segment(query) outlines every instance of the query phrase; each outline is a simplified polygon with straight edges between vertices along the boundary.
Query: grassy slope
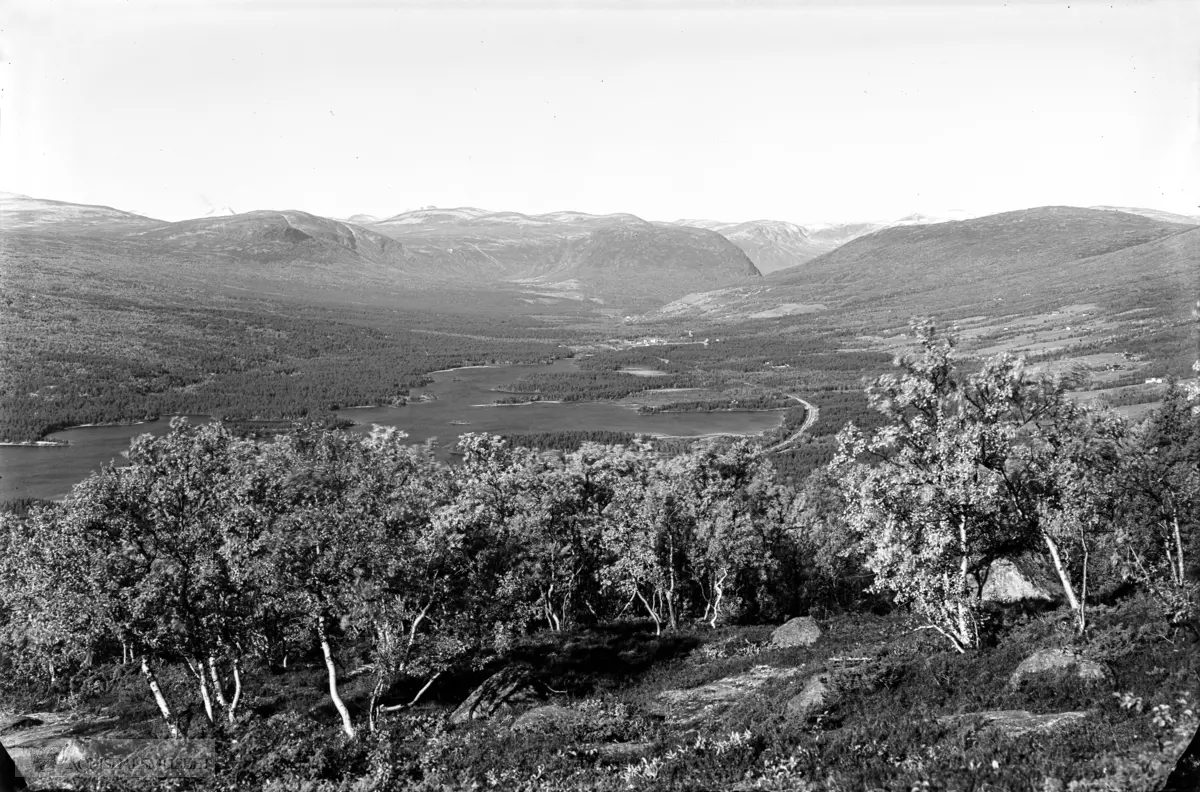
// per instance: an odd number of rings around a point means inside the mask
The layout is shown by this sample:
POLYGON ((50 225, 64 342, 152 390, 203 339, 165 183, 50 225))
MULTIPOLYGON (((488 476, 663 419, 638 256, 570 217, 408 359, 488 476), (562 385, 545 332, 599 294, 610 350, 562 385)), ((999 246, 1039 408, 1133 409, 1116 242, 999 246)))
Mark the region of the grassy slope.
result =
MULTIPOLYGON (((655 637, 646 625, 630 622, 528 639, 503 662, 528 662, 555 692, 550 699, 582 714, 577 723, 545 733, 514 733, 512 719, 530 704, 466 727, 448 728, 443 718, 490 669, 439 682, 423 705, 387 721, 386 738, 346 746, 336 731, 336 717, 323 694, 323 674, 317 657, 292 663, 290 670, 255 669, 248 678, 248 705, 254 714, 233 755, 222 760, 219 782, 207 782, 207 789, 256 789, 269 778, 354 778, 384 758, 398 788, 457 789, 484 787, 543 789, 912 789, 1061 789, 1074 780, 1084 789, 1156 790, 1197 723, 1176 699, 1193 706, 1199 658, 1190 635, 1171 631, 1143 600, 1095 611, 1095 627, 1083 650, 1112 670, 1114 682, 1097 686, 1054 675, 1012 689, 1006 682, 1017 664, 1035 649, 1071 643, 1069 617, 1056 610, 1039 615, 1003 614, 992 646, 965 656, 948 651, 944 643, 898 616, 843 616, 822 622, 825 633, 813 648, 774 649, 766 645, 770 626, 680 632, 655 637), (695 725, 675 726, 665 719, 660 696, 664 691, 692 689, 763 666, 800 673, 780 676, 695 725), (789 716, 785 706, 811 675, 846 657, 869 659, 825 715, 806 721, 789 716), (1050 713, 1086 710, 1087 717, 1050 735, 1007 736, 970 717, 949 724, 937 718, 997 709, 1050 713), (1149 710, 1168 704, 1171 716, 1156 725, 1149 710), (1116 693, 1142 699, 1138 707, 1122 707, 1116 693)), ((128 668, 104 667, 76 685, 81 710, 120 715, 124 734, 155 734, 160 728, 135 672, 128 668)), ((344 694, 359 717, 369 694, 370 675, 346 680, 344 694)), ((168 695, 180 700, 193 697, 185 671, 164 674, 168 695)), ((204 720, 193 703, 186 716, 195 737, 205 734, 204 720)), ((9 696, 0 709, 15 711, 31 707, 30 690, 22 697, 9 696)), ((402 687, 392 697, 404 701, 413 691, 402 687)), ((350 669, 358 662, 343 649, 342 659, 350 669)))
POLYGON ((797 270, 770 278, 775 286, 803 292, 806 297, 852 306, 868 307, 886 299, 892 309, 915 303, 930 311, 978 311, 1002 296, 1010 309, 1056 307, 1056 302, 1076 293, 1121 286, 1141 278, 1143 269, 1181 277, 1192 271, 1183 268, 1186 258, 1156 259, 1162 249, 1152 248, 1147 256, 1128 255, 1128 250, 1188 231, 1189 227, 1122 213, 1061 207, 1044 207, 958 222, 886 229, 852 241, 797 270))

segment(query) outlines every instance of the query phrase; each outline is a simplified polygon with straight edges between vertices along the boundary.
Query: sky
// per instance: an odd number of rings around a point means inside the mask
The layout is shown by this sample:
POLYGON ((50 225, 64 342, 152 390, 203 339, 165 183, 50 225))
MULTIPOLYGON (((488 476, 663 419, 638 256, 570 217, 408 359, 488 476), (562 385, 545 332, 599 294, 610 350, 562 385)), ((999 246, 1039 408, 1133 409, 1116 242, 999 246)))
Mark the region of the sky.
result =
POLYGON ((893 2, 785 2, 772 0, 436 2, 257 0, 10 0, 0 5, 0 190, 72 202, 105 204, 173 221, 217 210, 300 209, 336 218, 362 213, 384 216, 424 206, 475 206, 498 210, 632 212, 646 218, 776 219, 803 222, 895 219, 913 212, 979 214, 1051 204, 1139 206, 1200 215, 1200 1, 1132 2, 893 2))

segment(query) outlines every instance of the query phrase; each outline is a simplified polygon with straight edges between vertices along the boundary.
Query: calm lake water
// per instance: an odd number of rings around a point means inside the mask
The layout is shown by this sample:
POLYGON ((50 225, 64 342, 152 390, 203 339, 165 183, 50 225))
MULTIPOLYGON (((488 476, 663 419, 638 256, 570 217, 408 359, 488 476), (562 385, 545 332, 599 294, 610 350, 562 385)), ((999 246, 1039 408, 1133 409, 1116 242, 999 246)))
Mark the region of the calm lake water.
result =
MULTIPOLYGON (((413 394, 429 393, 435 400, 391 408, 356 408, 339 411, 339 415, 358 422, 364 432, 373 424, 395 426, 407 432, 414 444, 436 437, 442 443, 441 454, 444 459, 457 436, 469 432, 512 433, 571 430, 605 430, 686 437, 714 434, 756 434, 779 427, 783 412, 730 412, 639 415, 632 409, 601 403, 539 403, 515 406, 486 406, 501 395, 492 389, 505 386, 526 373, 576 370, 573 362, 563 360, 553 364, 470 368, 434 373, 435 382, 413 394)), ((64 497, 76 483, 127 449, 131 438, 146 432, 159 433, 167 431, 169 418, 136 425, 72 428, 49 436, 69 442, 67 447, 0 446, 0 499, 31 497, 56 499, 64 497)), ((189 416, 195 422, 208 420, 207 416, 189 416)))

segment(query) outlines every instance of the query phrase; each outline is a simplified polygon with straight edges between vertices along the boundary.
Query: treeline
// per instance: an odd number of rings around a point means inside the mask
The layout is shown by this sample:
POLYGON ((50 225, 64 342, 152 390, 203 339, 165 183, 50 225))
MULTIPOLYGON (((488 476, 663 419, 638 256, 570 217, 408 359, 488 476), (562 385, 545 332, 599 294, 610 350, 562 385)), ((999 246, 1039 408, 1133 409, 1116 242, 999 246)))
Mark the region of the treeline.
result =
POLYGON ((769 366, 785 366, 806 371, 841 372, 855 382, 860 375, 886 367, 891 357, 884 353, 864 351, 828 351, 838 346, 838 338, 833 334, 808 331, 724 335, 709 339, 709 343, 682 343, 601 353, 580 359, 579 364, 583 369, 616 371, 621 368, 645 367, 671 372, 683 372, 696 369, 713 370, 723 369, 733 372, 752 372, 764 370, 769 366))
POLYGON ((719 380, 715 375, 699 372, 678 373, 650 379, 631 374, 605 370, 577 371, 528 374, 513 381, 504 390, 515 395, 500 397, 494 403, 503 404, 534 400, 583 401, 617 400, 643 391, 649 388, 683 388, 706 387, 717 384, 719 380))
POLYGON ((641 405, 636 409, 639 414, 654 414, 670 412, 703 412, 741 410, 781 410, 795 404, 794 400, 778 395, 765 395, 736 398, 676 401, 663 404, 641 405))
POLYGON ((543 451, 553 451, 571 452, 578 451, 585 443, 596 443, 606 445, 632 445, 638 437, 634 433, 605 430, 563 430, 561 431, 514 433, 501 436, 513 445, 543 451))
POLYGON ((100 345, 66 321, 52 337, 32 336, 29 343, 6 343, 0 368, 0 440, 17 441, 37 439, 54 430, 73 425, 137 420, 169 414, 208 414, 231 419, 277 418, 291 419, 324 414, 341 407, 393 403, 429 381, 429 372, 463 365, 548 361, 568 353, 556 344, 525 339, 483 339, 465 335, 406 330, 395 316, 377 313, 343 317, 312 308, 269 306, 256 311, 135 305, 126 300, 93 295, 91 308, 118 315, 133 312, 138 316, 118 343, 100 345))

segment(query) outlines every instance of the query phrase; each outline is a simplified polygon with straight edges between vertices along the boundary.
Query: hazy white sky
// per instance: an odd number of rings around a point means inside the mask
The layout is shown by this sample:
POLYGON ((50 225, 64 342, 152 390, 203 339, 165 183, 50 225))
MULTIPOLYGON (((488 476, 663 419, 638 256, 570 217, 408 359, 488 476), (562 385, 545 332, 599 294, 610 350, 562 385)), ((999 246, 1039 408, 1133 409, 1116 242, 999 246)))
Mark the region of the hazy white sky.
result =
POLYGON ((797 2, 610 2, 426 3, 398 2, 10 0, 0 10, 0 190, 78 202, 107 204, 168 219, 202 215, 213 207, 301 209, 324 215, 389 214, 426 205, 541 211, 632 212, 651 219, 765 217, 798 221, 895 218, 913 211, 995 211, 1047 204, 1130 204, 1200 214, 1200 2, 797 2))

